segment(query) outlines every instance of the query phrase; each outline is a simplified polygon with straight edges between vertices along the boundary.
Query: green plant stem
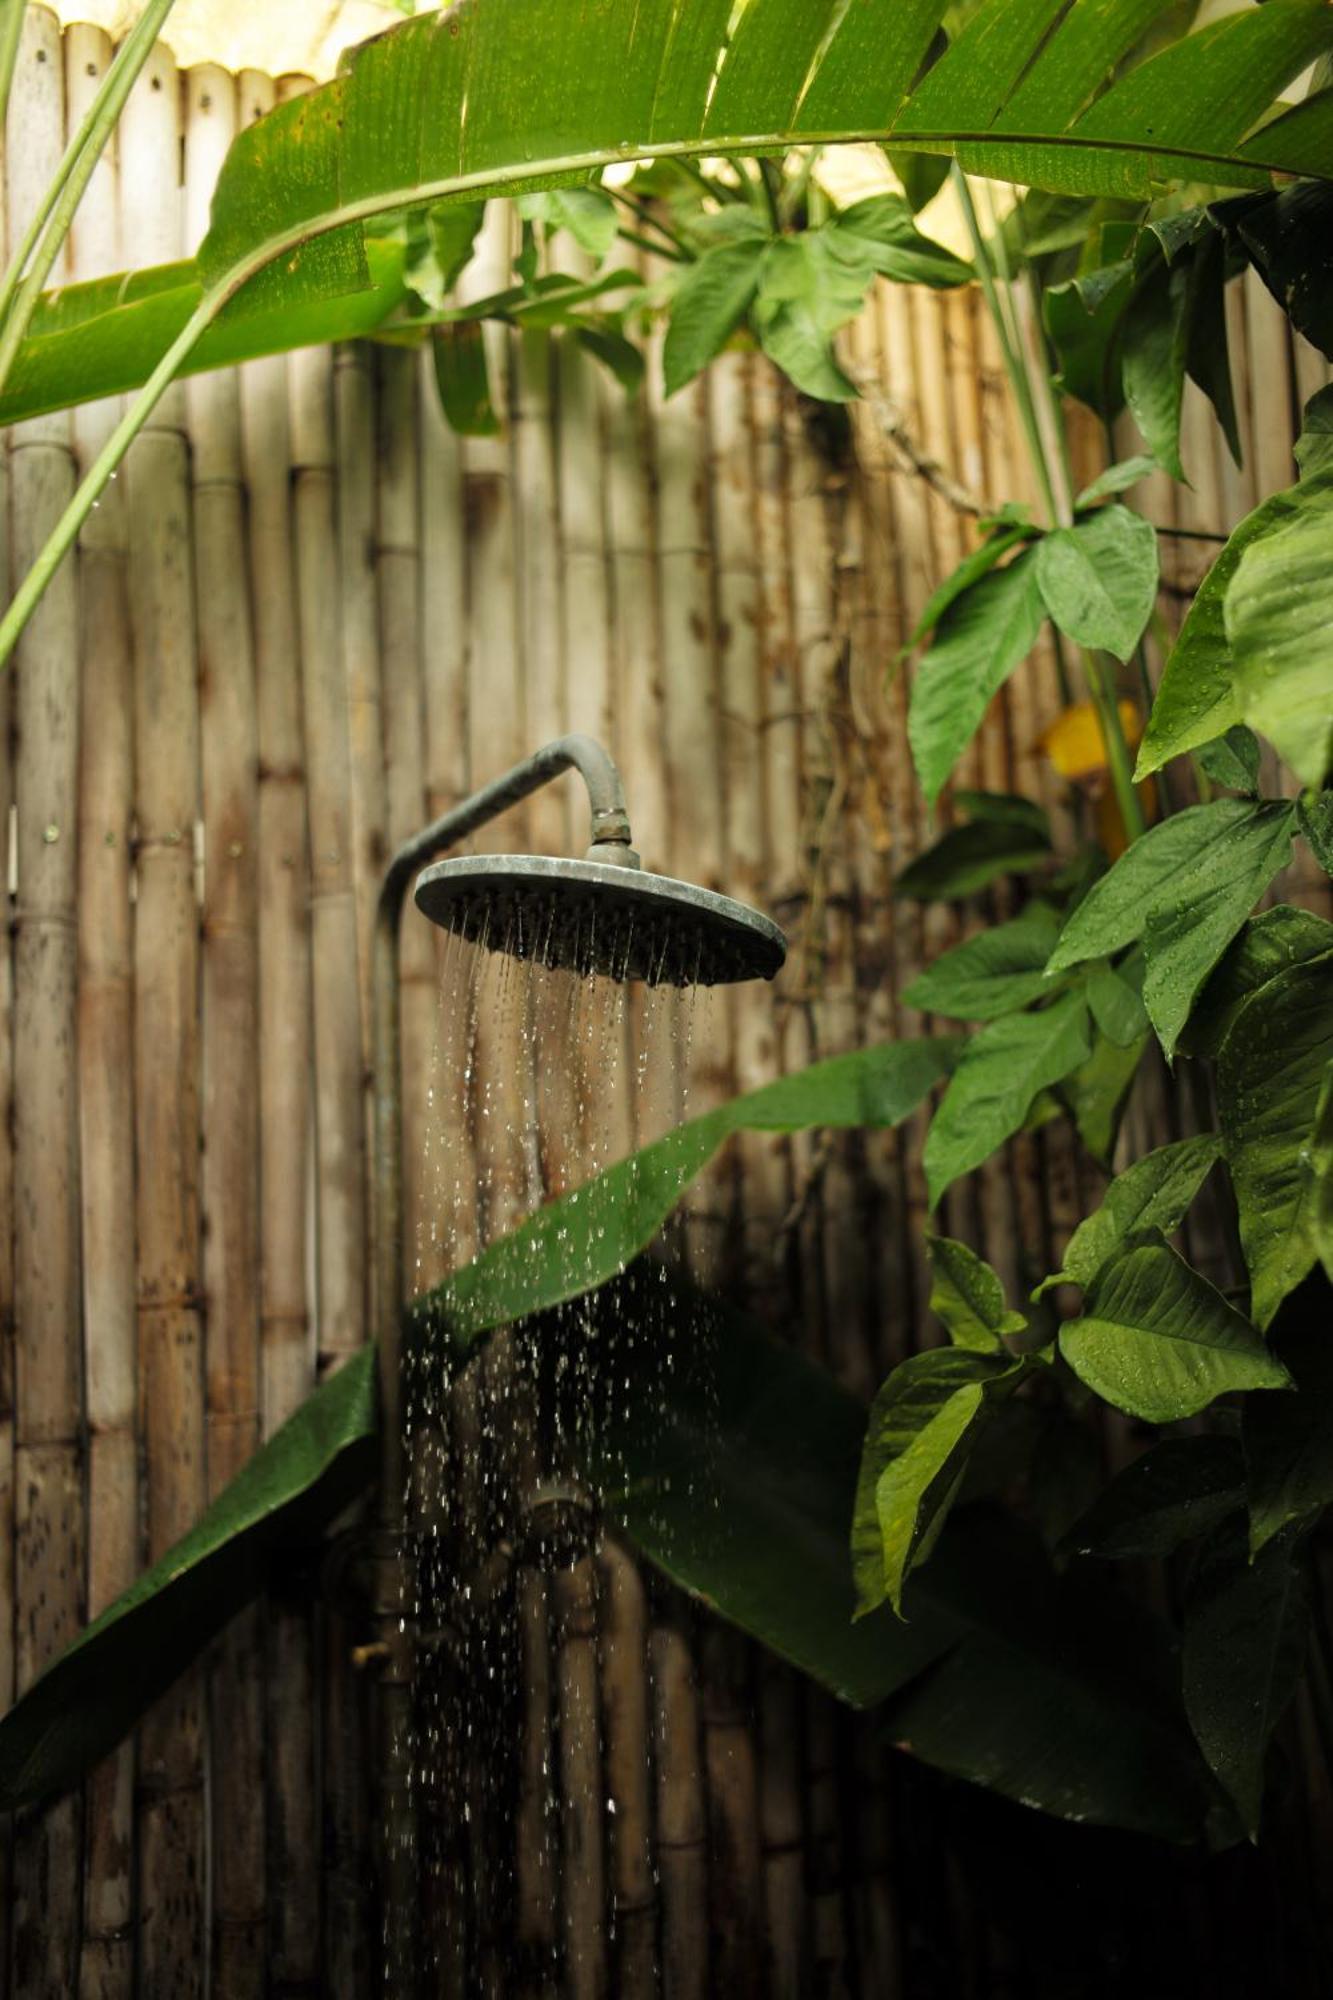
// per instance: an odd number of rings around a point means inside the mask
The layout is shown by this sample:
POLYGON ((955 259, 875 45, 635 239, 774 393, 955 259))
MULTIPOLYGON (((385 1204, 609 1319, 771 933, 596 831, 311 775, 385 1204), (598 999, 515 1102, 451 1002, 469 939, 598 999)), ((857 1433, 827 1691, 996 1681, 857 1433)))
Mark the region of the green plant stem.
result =
POLYGON ((806 198, 814 173, 823 151, 822 147, 809 147, 803 152, 798 169, 782 194, 779 205, 785 222, 795 221, 802 203, 806 198))
POLYGON ((77 538, 83 524, 128 449, 206 329, 238 285, 206 294, 129 407, 94 461, 11 600, 0 623, 0 668, 7 662, 24 627, 57 568, 77 538))
POLYGON ((1002 301, 966 174, 953 162, 951 172, 971 242, 975 267, 1028 447, 1030 460, 1048 513, 1048 524, 1055 525, 1057 515, 1056 502, 1038 426, 1029 380, 1014 341, 1009 318, 1002 301))
MULTIPOLYGON (((118 51, 78 129, 72 137, 10 263, 0 287, 0 392, 4 387, 43 288, 66 237, 85 190, 119 118, 130 91, 154 47, 160 29, 175 0, 151 0, 118 51)), ((5 23, 6 37, 10 27, 8 14, 5 23)))
POLYGON ((655 256, 679 263, 692 262, 693 258, 659 240, 647 237, 638 231, 622 227, 619 231, 620 240, 638 247, 655 256))
MULTIPOLYGON (((607 190, 614 200, 629 208, 643 224, 655 230, 684 257, 693 260, 693 253, 684 237, 660 219, 650 205, 627 191, 612 188, 607 190)), ((664 250, 659 254, 668 254, 664 250)))
POLYGON ((774 161, 764 158, 759 161, 760 178, 771 228, 775 235, 781 234, 784 226, 781 207, 782 183, 781 170, 774 161))
POLYGON ((3 0, 3 12, 0 16, 0 130, 7 114, 10 91, 17 58, 25 9, 25 0, 3 0))

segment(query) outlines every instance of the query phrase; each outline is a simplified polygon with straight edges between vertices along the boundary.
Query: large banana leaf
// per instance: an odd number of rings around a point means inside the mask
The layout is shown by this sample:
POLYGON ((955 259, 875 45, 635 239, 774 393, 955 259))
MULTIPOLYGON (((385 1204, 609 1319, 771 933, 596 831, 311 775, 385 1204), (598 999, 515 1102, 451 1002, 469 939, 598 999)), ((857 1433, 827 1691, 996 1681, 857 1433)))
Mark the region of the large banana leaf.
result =
POLYGON ((576 1311, 558 1313, 541 1338, 563 1344, 564 1426, 604 1506, 656 1568, 854 1706, 882 1705, 892 1739, 927 1762, 1055 1814, 1184 1841, 1204 1837, 1218 1797, 1186 1728, 1168 1633, 1094 1566, 1059 1579, 1039 1545, 1010 1518, 979 1506, 953 1516, 929 1560, 907 1581, 902 1622, 887 1605, 854 1624, 849 1529, 867 1414, 864 1405, 791 1347, 778 1344, 732 1309, 688 1290, 645 1261, 576 1311))
MULTIPOLYGON (((1333 88, 1273 116, 1279 93, 1333 43, 1333 9, 1317 0, 1245 9, 1139 61, 1134 59, 1156 0, 983 0, 952 44, 922 75, 947 9, 944 0, 754 0, 737 11, 728 0, 463 0, 443 13, 415 18, 360 47, 334 82, 277 109, 237 138, 223 170, 195 277, 200 299, 174 362, 222 316, 272 315, 264 341, 285 346, 282 317, 314 300, 351 300, 373 282, 364 225, 376 216, 412 205, 575 182, 621 158, 751 152, 799 143, 887 140, 900 152, 953 153, 975 171, 1074 194, 1144 197, 1163 182, 1187 177, 1238 189, 1266 187, 1273 171, 1333 179, 1333 88)), ((71 347, 63 370, 33 339, 21 355, 0 414, 6 420, 85 394, 71 347)), ((119 303, 97 320, 134 379, 144 380, 170 347, 159 315, 141 315, 131 333, 113 332, 119 303)))
POLYGON ((102 1613, 0 1719, 0 1809, 7 1810, 68 1788, 122 1738, 237 1611, 257 1594, 274 1564, 317 1545, 321 1532, 367 1484, 375 1463, 375 1356, 367 1347, 317 1390, 227 1486, 190 1532, 102 1613))
POLYGON ((776 1133, 812 1128, 891 1127, 909 1116, 952 1068, 966 1038, 943 1036, 881 1044, 822 1061, 729 1101, 685 1123, 540 1210, 415 1304, 414 1315, 420 1338, 442 1337, 459 1353, 496 1328, 587 1293, 619 1274, 654 1239, 686 1189, 732 1133, 743 1130, 776 1133))

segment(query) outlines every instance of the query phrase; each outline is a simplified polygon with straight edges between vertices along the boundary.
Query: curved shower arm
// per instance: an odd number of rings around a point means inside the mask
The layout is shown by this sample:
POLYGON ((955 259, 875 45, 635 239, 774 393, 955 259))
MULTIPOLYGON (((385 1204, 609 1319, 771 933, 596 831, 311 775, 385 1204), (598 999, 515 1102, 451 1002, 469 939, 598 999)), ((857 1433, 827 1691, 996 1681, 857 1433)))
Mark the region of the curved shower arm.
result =
POLYGON ((384 872, 377 902, 372 969, 374 1136, 372 1227, 373 1315, 377 1346, 380 1406, 379 1560, 375 1567, 376 1654, 381 1664, 380 1717, 385 1962, 383 1991, 401 2000, 415 1993, 419 1967, 415 1811, 411 1787, 411 1687, 414 1654, 404 1553, 406 1456, 402 1425, 403 1211, 398 937, 409 884, 424 865, 567 770, 576 769, 586 785, 591 813, 591 849, 600 860, 638 868, 620 776, 610 756, 590 737, 573 733, 551 743, 466 799, 398 848, 384 872))

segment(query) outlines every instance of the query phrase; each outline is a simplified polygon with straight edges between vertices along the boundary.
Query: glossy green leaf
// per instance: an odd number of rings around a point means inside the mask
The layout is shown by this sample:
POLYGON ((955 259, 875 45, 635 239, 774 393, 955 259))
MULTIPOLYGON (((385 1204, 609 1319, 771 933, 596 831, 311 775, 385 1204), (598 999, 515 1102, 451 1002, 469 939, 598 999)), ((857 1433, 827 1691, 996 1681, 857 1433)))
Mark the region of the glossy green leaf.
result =
POLYGON ((452 429, 462 436, 498 436, 501 422, 493 405, 484 326, 474 321, 433 327, 431 337, 434 372, 441 407, 452 429))
POLYGON ((1049 863, 1051 856, 1049 836, 1032 829, 1004 821, 979 820, 950 829, 895 877, 894 889, 897 896, 923 901, 958 900, 975 895, 1002 875, 1029 873, 1049 863))
POLYGON ((1297 1395, 1253 1394, 1245 1399, 1242 1426, 1250 1515, 1250 1547, 1255 1553, 1290 1525, 1309 1522, 1333 1502, 1333 1345, 1328 1338, 1333 1296, 1322 1277, 1309 1281, 1288 1301, 1273 1328, 1273 1343, 1296 1380, 1297 1395))
POLYGON ((1309 1151, 1308 1172, 1311 1184, 1310 1199, 1312 1229, 1316 1250, 1326 1275, 1333 1281, 1333 1065, 1323 1079, 1309 1151))
POLYGON ((929 1559, 962 1483, 972 1449, 994 1406, 995 1398, 1015 1386, 1024 1368, 1010 1359, 952 1347, 916 1353, 896 1368, 881 1389, 871 1409, 852 1520, 851 1549, 859 1617, 876 1610, 887 1600, 901 1617, 904 1585, 913 1567, 929 1559))
POLYGON ((1066 1247, 1062 1270, 1038 1286, 1038 1296, 1055 1284, 1071 1282, 1088 1289, 1104 1265, 1117 1254, 1131 1236, 1155 1230, 1168 1237, 1178 1228, 1207 1175, 1223 1151, 1220 1136, 1210 1133, 1159 1147, 1132 1165, 1110 1182, 1100 1206, 1080 1223, 1066 1247))
POLYGON ((733 1131, 782 1132, 814 1127, 888 1127, 910 1115, 951 1068, 960 1047, 956 1037, 889 1043, 829 1059, 726 1103, 686 1123, 538 1211, 413 1306, 424 1327, 438 1326, 460 1351, 491 1330, 587 1293, 622 1271, 652 1241, 688 1185, 733 1131))
POLYGON ((848 1539, 866 1417, 865 1406, 787 1343, 777 1343, 724 1302, 702 1297, 645 1259, 596 1295, 541 1322, 540 1340, 571 1357, 561 1374, 560 1427, 608 1518, 620 1524, 644 1555, 674 1582, 854 1707, 873 1706, 910 1680, 955 1639, 963 1621, 917 1586, 910 1621, 904 1625, 888 1608, 857 1621, 848 1539))
POLYGON ((1185 310, 1189 281, 1188 268, 1163 262, 1138 279, 1127 305, 1122 327, 1122 377, 1126 401, 1153 458, 1177 481, 1185 477, 1180 457, 1180 412, 1185 379, 1187 334, 1185 310))
POLYGON ((1203 1754, 1231 1798, 1252 1840, 1259 1835, 1267 1750, 1272 1733, 1295 1692, 1303 1664, 1308 1628, 1308 1604, 1297 1544, 1289 1534, 1272 1540, 1252 1561, 1241 1516, 1217 1530, 1200 1559, 1185 1603, 1181 1663, 1185 1707, 1203 1754))
POLYGON ((917 666, 911 692, 908 731, 914 763, 926 795, 933 803, 979 726, 992 698, 1034 645, 1044 616, 1034 552, 1024 551, 1002 569, 991 571, 952 602, 940 619, 931 648, 917 666))
POLYGON ((1224 239, 1213 225, 1202 231, 1192 250, 1185 301, 1186 372, 1211 402, 1235 464, 1240 467, 1242 456, 1230 361, 1225 293, 1228 272, 1224 239))
MULTIPOLYGON (((1126 258, 1045 290, 1042 312, 1058 365, 1058 386, 1110 422, 1116 419, 1124 405, 1120 342, 1121 326, 1134 284, 1133 262, 1126 258)), ((1155 470, 1156 460, 1145 461, 1155 470)))
POLYGON ((1196 1414, 1223 1394, 1245 1389, 1287 1387, 1290 1377, 1246 1319, 1229 1306, 1221 1294, 1171 1249, 1157 1231, 1131 1238, 1097 1273, 1086 1287, 1083 1316, 1062 1326, 1059 1341, 1061 1356, 1088 1387, 1116 1407, 1152 1423, 1172 1423, 1196 1414))
POLYGON ((68 1789, 117 1744, 235 1613, 262 1590, 273 1559, 315 1547, 323 1530, 369 1484, 375 1465, 375 1353, 364 1347, 314 1393, 233 1479, 188 1534, 108 1607, 29 1687, 0 1722, 0 1801, 7 1810, 68 1789))
POLYGON ((1332 470, 1301 480, 1284 523, 1252 541, 1241 554, 1224 601, 1224 619, 1238 706, 1245 721, 1270 741, 1307 787, 1323 786, 1333 767, 1333 640, 1326 605, 1330 549, 1333 545, 1333 474, 1332 470))
POLYGON ((1239 1009, 1221 1045, 1217 1067, 1217 1091, 1222 1133, 1238 1206, 1241 1241, 1251 1281, 1251 1312, 1259 1326, 1267 1327, 1279 1305, 1312 1268, 1318 1256, 1315 1184, 1309 1167, 1317 1114, 1328 1064, 1333 1060, 1333 953, 1287 969, 1259 987, 1239 1009))
POLYGON ((1124 491, 1152 475, 1156 469, 1156 461, 1149 456, 1138 455, 1110 465, 1076 496, 1074 506, 1076 511, 1085 510, 1110 497, 1124 491))
MULTIPOLYGON (((1110 74, 1085 10, 1049 0, 998 0, 971 19, 945 54, 914 83, 945 12, 942 0, 871 0, 843 9, 801 0, 755 0, 736 17, 723 0, 579 0, 554 14, 546 0, 510 0, 502 12, 470 4, 414 18, 360 46, 332 81, 276 109, 237 137, 220 177, 197 273, 211 313, 275 311, 354 292, 367 282, 364 225, 380 215, 451 199, 585 185, 601 167, 637 154, 708 156, 871 137, 917 152, 958 152, 975 171, 1062 191, 1144 199, 1173 176, 1242 188, 1267 186, 1274 171, 1333 176, 1333 126, 1327 92, 1262 125, 1277 96, 1333 39, 1327 7, 1301 0, 1243 11, 1110 74)), ((140 329, 133 372, 142 381, 165 350, 158 330, 140 329)), ((83 394, 83 383, 65 379, 66 397, 83 394)))
POLYGON ((879 194, 862 200, 841 211, 827 227, 845 254, 889 281, 944 289, 966 284, 974 276, 970 265, 917 229, 909 203, 895 194, 879 194))
POLYGON ((1143 937, 1149 911, 1174 896, 1177 879, 1225 837, 1242 835, 1255 824, 1259 809, 1244 801, 1225 800, 1182 810, 1147 830, 1094 886, 1069 917, 1047 968, 1054 974, 1087 959, 1113 955, 1143 937))
POLYGON ((753 325, 765 352, 802 392, 824 402, 853 400, 858 391, 837 362, 832 344, 834 334, 858 315, 873 274, 872 267, 855 254, 847 256, 830 226, 773 240, 765 249, 760 268, 759 288, 752 309, 753 325))
POLYGON ((1319 864, 1327 874, 1333 875, 1333 789, 1327 789, 1313 796, 1305 795, 1297 802, 1297 817, 1300 831, 1311 847, 1319 864))
MULTIPOLYGON (((1245 1506, 1245 1463, 1239 1443, 1231 1437, 1201 1436, 1160 1439, 1118 1474, 1069 1533, 1066 1544, 1073 1551, 1106 1559, 1161 1558, 1171 1555, 1182 1545, 1205 1535, 1245 1506)), ((1298 1401, 1289 1394, 1261 1399, 1286 1406, 1298 1401)))
POLYGON ((1233 234, 1294 327, 1329 358, 1333 358, 1333 280, 1325 250, 1333 224, 1333 193, 1318 182, 1299 182, 1219 204, 1216 213, 1229 234, 1233 234))
POLYGON ((1041 539, 1036 552, 1037 579, 1047 609, 1057 626, 1079 645, 1110 652, 1123 661, 1131 657, 1155 605, 1158 580, 1157 537, 1151 522, 1117 503, 1096 509, 1069 528, 1057 529, 1041 539))
POLYGON ((1148 1029, 1148 1021, 1141 995, 1143 966, 1139 962, 1136 979, 1107 963, 1094 965, 1088 974, 1087 996, 1096 1026, 1114 1046, 1124 1049, 1137 1042, 1148 1029))
POLYGON ((1333 924, 1309 911, 1280 903, 1250 919, 1227 950, 1209 978, 1194 1009, 1181 1045, 1189 1053, 1215 1059, 1234 1020, 1251 994, 1279 973, 1333 952, 1333 924))
POLYGON ((563 1316, 579 1365, 565 1367, 562 1426, 609 1518, 620 1523, 651 1562, 685 1590, 858 1707, 893 1699, 887 1725, 894 1738, 955 1774, 1060 1813, 1179 1839, 1197 1838, 1207 1813, 1208 1788, 1183 1721, 1164 1630, 1115 1590, 1082 1582, 1072 1596, 1035 1543, 1010 1522, 978 1507, 956 1512, 904 1591, 904 1623, 887 1606, 856 1622, 848 1537, 866 1422, 865 1406, 787 1343, 770 1341, 730 1308, 691 1295, 646 1262, 563 1316), (958 1657, 958 1672, 936 1682, 922 1670, 958 1657))
POLYGON ((1076 992, 1063 995, 1041 1011, 1006 1015, 981 1029, 966 1046, 931 1124, 924 1151, 929 1198, 932 1209, 955 1179, 977 1167, 1022 1126, 1036 1097, 1087 1059, 1091 1049, 1090 1023, 1085 998, 1076 992))
POLYGON ((1143 990, 1144 1005, 1169 1059, 1172 1055, 1201 987, 1275 875, 1290 861, 1295 822, 1293 806, 1284 803, 1252 804, 1249 819, 1221 830, 1215 843, 1174 874, 1167 890, 1155 894, 1143 928, 1146 968, 1143 990))
POLYGON ((928 1307, 944 1324, 955 1347, 986 1354, 1000 1354, 1006 1336, 1021 1335, 1026 1329, 1026 1315, 1007 1307, 1002 1282, 989 1264, 967 1246, 949 1238, 934 1236, 926 1238, 933 1280, 928 1307))
POLYGON ((1069 1109, 1082 1144, 1098 1162, 1109 1169, 1126 1104, 1148 1040, 1144 1034, 1125 1044, 1118 1044, 1100 1032, 1095 1036, 1090 1055, 1058 1084, 1057 1093, 1069 1109))
POLYGON ((1224 734, 1200 746, 1197 753, 1199 763, 1208 778, 1216 785, 1251 797, 1257 793, 1259 780, 1260 747, 1251 730, 1243 724, 1233 724, 1224 734))
POLYGON ((1182 1843, 1200 1839, 1211 1814, 1212 1786, 1181 1717, 1177 1670, 1163 1627, 1142 1605, 1114 1587, 1110 1573, 1081 1564, 1058 1579, 1022 1539, 1013 1522, 974 1519, 971 1511, 951 1522, 930 1564, 909 1582, 908 1595, 927 1582, 938 1595, 947 1586, 952 1534, 967 1531, 967 1551, 977 1569, 966 1579, 973 1599, 992 1611, 985 1630, 973 1632, 891 1701, 887 1721, 889 1740, 937 1767, 1074 1822, 1125 1827, 1182 1843), (987 1530, 991 1532, 991 1574, 978 1574, 987 1530))
POLYGON ((696 263, 685 267, 672 295, 672 307, 663 349, 664 387, 668 397, 686 385, 719 353, 749 310, 756 296, 764 247, 763 239, 747 238, 737 242, 725 242, 705 252, 696 263))
POLYGON ((932 630, 953 603, 1000 563, 1006 555, 1030 538, 1030 531, 1018 524, 1003 524, 991 531, 983 540, 933 592, 920 616, 909 643, 914 647, 932 630))
POLYGON ((902 1001, 925 1011, 964 1020, 988 1021, 1027 1005, 1052 989, 1044 969, 1059 933, 1059 916, 1051 906, 1038 900, 1028 904, 1017 918, 986 929, 941 956, 904 989, 902 1001))

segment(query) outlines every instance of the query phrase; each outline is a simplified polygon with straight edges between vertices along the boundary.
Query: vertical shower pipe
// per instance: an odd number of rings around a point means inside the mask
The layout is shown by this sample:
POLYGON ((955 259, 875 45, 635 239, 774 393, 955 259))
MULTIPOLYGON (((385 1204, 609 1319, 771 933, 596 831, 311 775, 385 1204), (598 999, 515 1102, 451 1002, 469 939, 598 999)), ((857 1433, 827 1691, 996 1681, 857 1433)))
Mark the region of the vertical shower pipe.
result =
POLYGON ((372 970, 374 1123, 373 1212, 374 1307, 380 1396, 380 1465, 374 1605, 380 1668, 380 1781, 382 1800, 383 1991, 402 2000, 416 1991, 419 1922, 416 1846, 410 1790, 411 1699, 414 1639, 407 1613, 407 1571, 404 1553, 406 1471, 401 1382, 402 1280, 402 1119, 400 1062, 398 937, 404 902, 412 879, 425 864, 568 769, 578 770, 587 788, 591 810, 591 850, 598 859, 637 868, 620 776, 609 756, 588 736, 570 735, 553 742, 438 819, 396 851, 384 875, 376 908, 372 970))

